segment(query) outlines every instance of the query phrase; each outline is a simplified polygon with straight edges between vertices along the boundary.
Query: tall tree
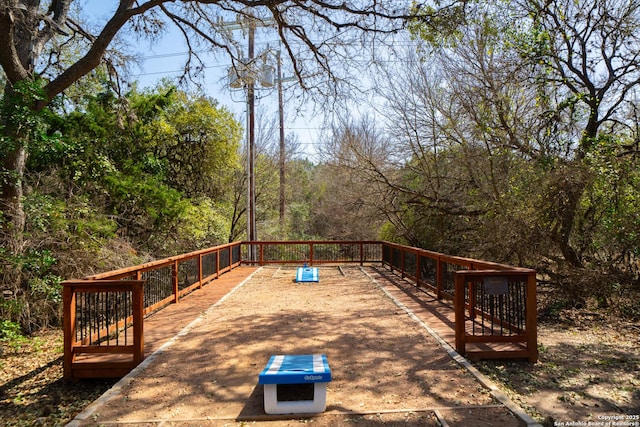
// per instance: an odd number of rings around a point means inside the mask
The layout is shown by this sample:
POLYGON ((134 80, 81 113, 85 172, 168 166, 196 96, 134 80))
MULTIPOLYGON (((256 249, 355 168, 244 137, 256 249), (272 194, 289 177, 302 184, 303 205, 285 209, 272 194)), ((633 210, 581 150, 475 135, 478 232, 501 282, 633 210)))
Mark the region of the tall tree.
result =
POLYGON ((222 197, 232 178, 232 173, 238 163, 237 154, 241 137, 241 127, 229 111, 218 106, 216 102, 202 96, 192 97, 181 91, 176 91, 173 102, 164 109, 162 116, 151 125, 146 137, 151 140, 148 144, 155 147, 154 157, 161 162, 166 170, 165 178, 171 186, 191 197, 204 196, 215 199, 222 197))
POLYGON ((549 208, 553 211, 550 220, 552 236, 567 262, 574 267, 582 267, 584 263, 579 250, 581 214, 580 202, 594 178, 586 168, 585 159, 598 148, 598 141, 607 134, 626 133, 628 122, 625 117, 636 98, 640 80, 640 2, 621 0, 553 0, 549 1, 527 0, 516 3, 530 15, 519 19, 521 31, 517 31, 515 47, 528 60, 532 71, 532 81, 538 88, 538 98, 541 106, 546 107, 550 130, 555 129, 555 143, 560 156, 552 172, 557 179, 549 188, 549 208))
MULTIPOLYGON (((438 90, 449 92, 455 99, 456 110, 449 121, 450 128, 486 147, 492 157, 505 149, 525 159, 534 160, 544 172, 538 210, 546 216, 540 223, 558 252, 549 255, 565 266, 581 268, 585 266, 584 253, 598 210, 587 208, 586 200, 596 180, 590 159, 601 154, 599 147, 614 135, 620 139, 635 138, 635 125, 630 121, 640 81, 640 3, 636 1, 606 0, 517 0, 491 3, 476 1, 475 14, 467 16, 466 25, 442 40, 416 26, 413 33, 427 41, 437 57, 447 58, 441 65, 443 83, 434 85, 438 90)), ((437 122, 447 113, 440 111, 437 122)))
POLYGON ((315 174, 317 191, 313 201, 313 232, 318 235, 336 239, 341 237, 355 240, 360 239, 374 239, 385 215, 392 217, 393 213, 386 195, 390 192, 388 187, 397 174, 398 146, 390 143, 382 133, 372 116, 365 116, 358 119, 344 117, 341 122, 333 128, 331 136, 325 140, 319 149, 323 162, 319 165, 315 174))
MULTIPOLYGON (((36 137, 29 113, 42 110, 57 96, 98 66, 117 54, 109 49, 118 35, 130 34, 134 37, 153 37, 171 25, 184 35, 190 54, 185 67, 188 73, 203 65, 196 48, 200 46, 221 51, 238 58, 235 41, 221 18, 258 20, 265 24, 273 23, 297 75, 304 86, 320 88, 320 81, 336 83, 341 77, 333 61, 351 57, 348 53, 363 32, 376 34, 394 32, 402 28, 412 14, 401 4, 373 1, 352 3, 317 0, 310 1, 270 0, 260 2, 203 0, 176 2, 172 0, 121 0, 113 3, 113 9, 96 30, 84 26, 71 13, 74 0, 6 0, 0 7, 0 65, 6 77, 0 126, 2 142, 2 193, 0 198, 2 243, 15 251, 20 250, 24 220, 22 179, 30 139, 36 137), (74 42, 82 49, 75 60, 64 60, 59 47, 74 42)), ((416 17, 428 23, 437 13, 434 9, 416 17)))

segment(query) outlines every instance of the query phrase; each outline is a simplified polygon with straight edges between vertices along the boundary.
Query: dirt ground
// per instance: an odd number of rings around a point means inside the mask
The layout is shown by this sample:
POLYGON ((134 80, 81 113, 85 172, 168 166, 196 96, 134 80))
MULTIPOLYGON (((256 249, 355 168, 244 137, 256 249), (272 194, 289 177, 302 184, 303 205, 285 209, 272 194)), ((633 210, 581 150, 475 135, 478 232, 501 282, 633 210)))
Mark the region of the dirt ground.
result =
POLYGON ((262 386, 257 385, 258 375, 272 354, 326 354, 334 377, 328 385, 326 412, 305 420, 319 426, 350 425, 354 423, 364 426, 401 425, 500 426, 519 426, 519 422, 505 407, 500 405, 476 379, 452 360, 433 339, 400 309, 358 268, 321 268, 319 283, 294 283, 295 268, 262 268, 249 281, 220 304, 204 314, 201 321, 159 356, 109 401, 97 409, 82 425, 107 425, 112 423, 132 425, 211 425, 298 425, 300 420, 264 415, 262 386))
POLYGON ((640 325, 588 310, 566 310, 556 319, 538 324, 539 361, 534 365, 526 363, 491 361, 477 362, 476 366, 504 389, 520 406, 546 426, 568 425, 572 422, 580 422, 607 425, 605 421, 617 416, 621 426, 640 426, 640 325))

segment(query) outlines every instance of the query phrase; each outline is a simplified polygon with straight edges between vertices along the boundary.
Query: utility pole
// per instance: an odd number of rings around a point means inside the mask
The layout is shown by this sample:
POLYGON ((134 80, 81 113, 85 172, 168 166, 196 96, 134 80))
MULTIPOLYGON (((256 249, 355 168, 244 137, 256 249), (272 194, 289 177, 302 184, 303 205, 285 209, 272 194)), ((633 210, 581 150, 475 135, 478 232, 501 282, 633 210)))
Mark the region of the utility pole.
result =
POLYGON ((279 158, 280 180, 280 189, 279 212, 280 230, 284 235, 285 221, 285 141, 284 122, 282 77, 281 56, 281 51, 278 49, 277 56, 277 68, 278 100, 279 122, 279 158))
MULTIPOLYGON (((247 81, 247 100, 248 122, 248 211, 247 222, 248 236, 248 240, 252 242, 257 240, 256 223, 255 176, 255 77, 253 76, 247 81)), ((249 64, 253 64, 255 53, 255 24, 253 20, 249 20, 248 39, 248 58, 249 64)), ((256 255, 252 244, 250 247, 250 261, 256 261, 256 255)))
MULTIPOLYGON (((232 89, 244 88, 246 96, 246 128, 247 160, 246 164, 247 174, 247 208, 246 212, 247 224, 247 240, 253 242, 258 241, 256 221, 256 187, 255 164, 256 157, 255 138, 255 96, 257 83, 264 88, 271 88, 273 84, 273 68, 263 63, 262 69, 258 69, 255 63, 255 31, 257 26, 268 26, 272 21, 254 19, 250 18, 226 24, 220 23, 225 27, 231 29, 243 29, 248 28, 248 57, 241 60, 241 67, 233 67, 229 69, 229 84, 232 89)), ((249 245, 249 261, 257 261, 256 245, 249 245)), ((284 142, 284 119, 282 115, 281 122, 281 137, 284 142)), ((265 61, 264 53, 259 56, 265 61)))

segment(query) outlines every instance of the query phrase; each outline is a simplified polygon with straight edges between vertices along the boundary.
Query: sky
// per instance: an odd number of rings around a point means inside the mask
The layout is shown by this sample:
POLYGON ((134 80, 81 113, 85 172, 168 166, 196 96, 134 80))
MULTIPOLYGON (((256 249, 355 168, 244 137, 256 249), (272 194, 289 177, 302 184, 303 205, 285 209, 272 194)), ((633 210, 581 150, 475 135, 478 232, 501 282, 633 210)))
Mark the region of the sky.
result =
MULTIPOLYGON (((138 64, 131 67, 131 77, 138 82, 140 88, 153 87, 163 78, 177 79, 182 75, 188 49, 182 35, 175 32, 170 32, 153 43, 141 42, 135 50, 139 60, 138 64)), ((231 89, 228 84, 227 74, 232 61, 221 54, 214 57, 209 54, 202 54, 205 64, 202 81, 202 87, 207 95, 217 100, 219 104, 229 109, 244 126, 246 122, 246 97, 244 89, 231 89)), ((283 64, 285 110, 285 135, 295 134, 301 146, 302 156, 314 160, 317 156, 316 149, 321 130, 321 118, 316 116, 312 117, 305 117, 301 114, 297 114, 293 108, 287 108, 287 96, 293 93, 288 88, 295 84, 286 78, 292 74, 283 64)), ((278 95, 275 86, 270 89, 259 88, 256 92, 256 113, 267 116, 267 120, 277 120, 278 108, 278 95)), ((84 0, 78 3, 85 14, 95 23, 105 19, 116 6, 116 1, 92 0, 84 0)), ((255 46, 256 55, 268 48, 277 48, 277 35, 274 30, 261 29, 256 31, 255 46)), ((238 40, 246 47, 246 38, 241 31, 236 31, 238 40)))

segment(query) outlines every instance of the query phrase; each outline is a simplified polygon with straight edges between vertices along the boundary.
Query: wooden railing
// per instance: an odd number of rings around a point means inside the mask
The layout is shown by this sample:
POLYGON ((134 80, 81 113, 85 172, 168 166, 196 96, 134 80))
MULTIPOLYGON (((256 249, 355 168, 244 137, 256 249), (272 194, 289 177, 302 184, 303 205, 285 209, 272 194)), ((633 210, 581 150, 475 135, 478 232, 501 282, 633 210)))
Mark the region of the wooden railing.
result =
POLYGON ((64 307, 64 375, 66 379, 89 377, 111 377, 124 375, 142 360, 144 354, 143 317, 169 304, 179 302, 180 298, 241 264, 241 243, 237 242, 113 271, 86 277, 82 280, 63 281, 64 307), (101 355, 101 361, 91 363, 81 359, 88 354, 101 355), (121 356, 131 354, 134 358, 121 356))
POLYGON ((537 320, 536 297, 536 278, 534 270, 474 270, 457 272, 455 280, 455 336, 456 350, 462 354, 467 354, 467 344, 505 343, 516 344, 515 349, 509 350, 503 349, 475 350, 469 354, 474 357, 484 359, 509 357, 518 358, 527 358, 532 362, 537 361, 537 320), (464 308, 469 308, 467 317, 464 308))
POLYGON ((144 280, 104 280, 99 283, 89 280, 65 281, 63 291, 64 319, 64 378, 69 379, 88 377, 102 377, 123 376, 141 362, 144 357, 143 324, 143 292, 144 280), (96 362, 95 357, 91 363, 76 363, 79 358, 88 354, 100 354, 104 356, 102 360, 96 362))
POLYGON ((144 358, 143 318, 171 303, 178 303, 180 298, 241 264, 254 265, 280 264, 299 265, 344 264, 349 263, 382 265, 412 281, 418 286, 433 292, 439 298, 453 301, 455 313, 456 349, 461 353, 484 358, 503 357, 527 358, 532 361, 537 360, 536 309, 536 271, 483 261, 446 255, 411 247, 377 241, 295 241, 289 242, 260 241, 233 243, 131 267, 64 282, 64 375, 66 379, 89 377, 123 376, 144 358), (474 348, 487 343, 517 344, 516 350, 486 350, 474 348), (87 362, 86 355, 92 356, 92 362, 87 362), (94 362, 97 355, 103 359, 94 362))
POLYGON ((361 265, 368 263, 382 263, 382 242, 378 241, 256 241, 254 242, 243 242, 242 263, 262 265, 275 264, 281 264, 301 265, 305 263, 309 265, 357 263, 361 265))
POLYGON ((384 242, 382 246, 384 265, 397 272, 403 277, 414 281, 416 285, 432 291, 438 299, 447 299, 454 302, 455 318, 455 344, 457 352, 477 358, 527 358, 534 363, 537 359, 537 318, 536 295, 536 272, 533 270, 473 259, 451 256, 435 252, 384 242), (505 345, 498 350, 482 348, 483 343, 498 343, 505 345), (475 347, 469 350, 469 346, 475 347))

